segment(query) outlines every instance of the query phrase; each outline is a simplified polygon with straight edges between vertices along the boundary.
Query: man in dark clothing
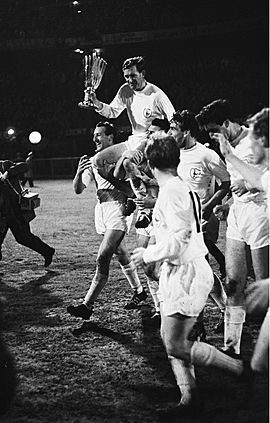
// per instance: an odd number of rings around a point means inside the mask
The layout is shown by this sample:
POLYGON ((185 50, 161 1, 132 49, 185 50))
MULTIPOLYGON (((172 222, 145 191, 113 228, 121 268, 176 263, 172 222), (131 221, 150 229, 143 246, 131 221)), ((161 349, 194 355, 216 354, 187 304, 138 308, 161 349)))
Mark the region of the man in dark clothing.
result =
POLYGON ((16 240, 20 244, 32 249, 43 256, 45 260, 44 265, 46 268, 51 264, 55 249, 46 244, 38 237, 32 234, 29 223, 35 216, 34 210, 25 212, 21 209, 20 204, 21 194, 22 190, 19 182, 19 178, 28 168, 27 163, 23 162, 15 163, 9 160, 0 161, 0 261, 2 258, 1 247, 7 233, 8 229, 10 229, 16 240))
POLYGON ((33 172, 33 156, 34 158, 33 152, 29 152, 29 153, 26 158, 25 161, 27 163, 28 167, 27 171, 24 174, 22 178, 21 183, 22 187, 26 187, 25 186, 28 180, 29 186, 30 187, 34 187, 33 172))

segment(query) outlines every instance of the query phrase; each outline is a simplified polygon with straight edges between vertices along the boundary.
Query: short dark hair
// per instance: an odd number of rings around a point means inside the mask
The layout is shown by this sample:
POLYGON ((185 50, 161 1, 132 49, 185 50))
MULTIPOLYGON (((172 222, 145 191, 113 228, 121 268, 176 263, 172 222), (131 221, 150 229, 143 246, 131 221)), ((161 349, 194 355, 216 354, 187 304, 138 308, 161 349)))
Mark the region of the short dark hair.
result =
POLYGON ((104 127, 105 129, 105 133, 107 136, 112 134, 114 138, 116 134, 116 132, 114 126, 114 125, 107 121, 101 121, 96 124, 96 127, 104 127))
POLYGON ((182 131, 190 131, 191 136, 197 138, 198 136, 200 131, 199 126, 195 117, 195 113, 187 109, 180 111, 179 110, 174 113, 172 119, 172 121, 179 123, 182 131))
POLYGON ((228 100, 224 99, 218 99, 214 101, 203 107, 201 111, 196 115, 196 119, 200 127, 202 127, 210 123, 215 123, 221 125, 227 120, 234 121, 234 113, 231 105, 228 100))
POLYGON ((253 126, 253 131, 252 131, 255 138, 260 138, 264 137, 265 139, 264 146, 265 148, 269 148, 269 108, 263 108, 263 109, 250 118, 247 122, 248 124, 253 126))
POLYGON ((164 132, 168 132, 168 131, 170 127, 169 121, 165 118, 162 119, 158 118, 154 118, 151 123, 151 125, 159 127, 160 129, 166 131, 164 132))
POLYGON ((132 66, 136 66, 138 72, 146 71, 146 66, 145 59, 141 56, 137 56, 135 57, 129 58, 124 61, 122 67, 122 69, 123 71, 132 67, 132 66))
POLYGON ((180 159, 180 151, 175 140, 172 136, 166 135, 154 134, 151 138, 147 143, 145 150, 145 155, 148 161, 151 168, 156 168, 161 170, 172 169, 176 169, 179 163, 180 159))

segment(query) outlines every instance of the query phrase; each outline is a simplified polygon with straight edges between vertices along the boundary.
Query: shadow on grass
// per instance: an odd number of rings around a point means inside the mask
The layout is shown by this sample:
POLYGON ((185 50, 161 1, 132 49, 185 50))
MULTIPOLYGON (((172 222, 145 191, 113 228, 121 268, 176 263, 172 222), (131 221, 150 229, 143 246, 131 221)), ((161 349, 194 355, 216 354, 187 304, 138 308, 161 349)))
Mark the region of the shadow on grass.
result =
POLYGON ((5 297, 6 301, 5 300, 4 328, 8 330, 22 329, 24 325, 41 326, 50 326, 53 324, 59 324, 59 320, 50 317, 46 317, 44 313, 49 308, 63 302, 61 297, 59 297, 51 293, 44 285, 53 278, 57 276, 59 272, 52 271, 48 271, 43 275, 32 279, 24 284, 21 284, 22 280, 17 279, 20 284, 13 287, 2 282, 2 277, 0 277, 1 289, 1 295, 5 297))
POLYGON ((158 332, 154 333, 153 331, 149 332, 149 337, 146 332, 143 335, 143 342, 135 341, 133 336, 123 334, 102 326, 94 322, 88 321, 84 321, 80 326, 72 330, 71 333, 76 337, 88 332, 97 333, 105 337, 107 337, 129 349, 131 353, 143 357, 148 363, 157 373, 160 377, 165 378, 166 381, 170 383, 174 383, 174 379, 167 358, 167 356, 158 332))

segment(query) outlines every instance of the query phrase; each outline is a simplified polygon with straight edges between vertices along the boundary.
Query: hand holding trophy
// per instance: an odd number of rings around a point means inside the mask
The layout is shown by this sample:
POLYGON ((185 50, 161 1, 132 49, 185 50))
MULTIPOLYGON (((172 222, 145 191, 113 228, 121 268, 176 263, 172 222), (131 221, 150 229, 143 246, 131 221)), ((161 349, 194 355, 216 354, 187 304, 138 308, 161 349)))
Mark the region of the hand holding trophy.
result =
POLYGON ((100 84, 104 74, 107 64, 107 62, 96 53, 95 49, 92 54, 84 56, 84 83, 85 87, 84 94, 84 100, 77 105, 82 108, 93 108, 95 107, 91 100, 90 95, 96 91, 100 84))

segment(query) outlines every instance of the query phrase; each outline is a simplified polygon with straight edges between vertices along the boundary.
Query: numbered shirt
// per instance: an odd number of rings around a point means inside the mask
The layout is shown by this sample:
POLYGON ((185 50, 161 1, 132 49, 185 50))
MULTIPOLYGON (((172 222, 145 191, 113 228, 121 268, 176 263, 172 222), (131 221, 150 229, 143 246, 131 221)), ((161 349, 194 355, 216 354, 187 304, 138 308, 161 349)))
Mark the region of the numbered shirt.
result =
POLYGON ((188 185, 190 189, 197 193, 201 200, 202 204, 206 204, 215 192, 215 181, 220 184, 221 182, 230 181, 230 177, 225 164, 214 150, 210 149, 197 142, 194 146, 187 150, 183 149, 180 150, 180 162, 177 169, 179 175, 188 185))
POLYGON ((140 91, 135 91, 131 89, 127 83, 123 84, 118 91, 113 101, 109 105, 102 102, 102 109, 97 112, 107 118, 116 118, 121 114, 124 109, 126 109, 132 128, 133 135, 141 135, 145 133, 151 124, 152 120, 155 118, 164 118, 171 119, 175 110, 166 94, 159 88, 153 84, 147 82, 145 88, 140 91))
POLYGON ((203 240, 200 222, 200 201, 197 195, 191 192, 186 184, 178 177, 172 177, 160 190, 153 212, 153 223, 156 240, 156 244, 150 246, 145 250, 143 258, 146 263, 156 261, 165 260, 175 265, 180 265, 188 262, 196 258, 205 256, 208 252, 203 240))

